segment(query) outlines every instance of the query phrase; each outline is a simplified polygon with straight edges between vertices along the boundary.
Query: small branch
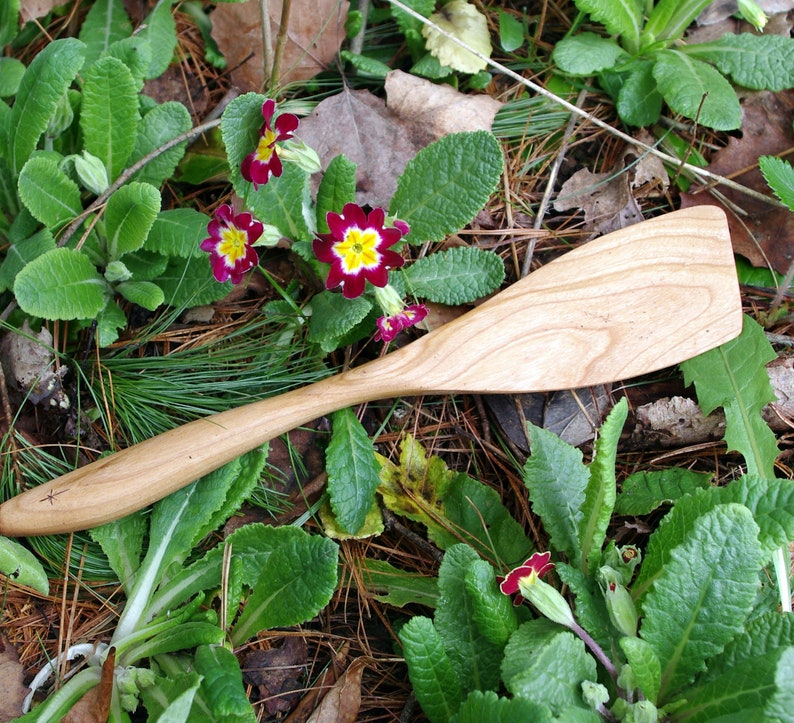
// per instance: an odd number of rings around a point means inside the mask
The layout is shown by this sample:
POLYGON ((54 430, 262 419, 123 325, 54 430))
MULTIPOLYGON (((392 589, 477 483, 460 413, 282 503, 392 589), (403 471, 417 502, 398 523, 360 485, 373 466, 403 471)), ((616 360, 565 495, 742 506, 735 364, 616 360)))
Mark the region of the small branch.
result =
POLYGON ((291 0, 282 0, 282 7, 278 33, 270 80, 270 87, 271 93, 277 87, 281 70, 281 65, 283 58, 288 37, 288 33, 291 5, 291 0))
POLYGON ((272 72, 274 62, 272 38, 271 25, 269 7, 269 0, 259 0, 260 19, 262 36, 263 66, 263 78, 268 77, 272 72))

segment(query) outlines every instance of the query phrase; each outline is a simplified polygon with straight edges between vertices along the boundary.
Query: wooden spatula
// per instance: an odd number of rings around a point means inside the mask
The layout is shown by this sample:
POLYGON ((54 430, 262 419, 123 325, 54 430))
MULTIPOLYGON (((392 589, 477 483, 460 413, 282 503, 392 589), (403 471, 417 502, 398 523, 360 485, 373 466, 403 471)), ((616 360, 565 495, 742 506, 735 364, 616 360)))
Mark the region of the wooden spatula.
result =
POLYGON ((95 462, 13 498, 0 506, 0 534, 10 536, 60 533, 90 528, 143 508, 274 437, 330 412, 366 401, 416 394, 466 392, 499 393, 554 390, 581 387, 630 378, 678 363, 738 336, 742 325, 741 306, 728 227, 723 212, 712 206, 699 206, 652 219, 594 240, 556 259, 468 313, 386 356, 303 388, 197 420, 95 462))

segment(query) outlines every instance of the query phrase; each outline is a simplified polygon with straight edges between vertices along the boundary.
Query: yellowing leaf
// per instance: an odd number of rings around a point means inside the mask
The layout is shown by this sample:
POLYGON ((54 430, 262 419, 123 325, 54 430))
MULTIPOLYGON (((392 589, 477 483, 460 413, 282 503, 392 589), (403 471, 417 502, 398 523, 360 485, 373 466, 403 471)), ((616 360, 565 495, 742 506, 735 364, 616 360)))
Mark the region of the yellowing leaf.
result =
MULTIPOLYGON (((489 58, 492 50, 486 17, 476 7, 463 0, 452 0, 437 12, 431 15, 429 19, 441 29, 454 36, 473 50, 489 58)), ((463 48, 433 27, 425 25, 422 30, 428 51, 443 65, 464 73, 476 73, 485 69, 487 63, 472 52, 463 48)))

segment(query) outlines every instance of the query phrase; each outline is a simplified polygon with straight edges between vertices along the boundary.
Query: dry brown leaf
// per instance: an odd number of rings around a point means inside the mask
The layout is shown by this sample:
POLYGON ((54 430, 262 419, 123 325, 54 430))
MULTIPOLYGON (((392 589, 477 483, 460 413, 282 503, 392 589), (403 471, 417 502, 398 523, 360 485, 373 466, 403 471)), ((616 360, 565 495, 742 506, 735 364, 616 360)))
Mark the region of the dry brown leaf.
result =
POLYGON ((413 126, 412 134, 416 142, 423 146, 447 134, 458 132, 480 130, 490 130, 495 116, 502 104, 489 96, 464 94, 448 85, 438 84, 395 69, 386 76, 387 107, 397 116, 413 126))
POLYGON ((14 720, 22 715, 22 703, 30 690, 23 684, 24 670, 20 664, 17 652, 5 636, 0 636, 0 690, 2 694, 0 698, 0 723, 14 720))
MULTIPOLYGON (((288 39, 285 47, 280 84, 310 79, 332 63, 345 37, 344 27, 349 5, 348 0, 293 0, 289 20, 288 39)), ((259 0, 249 0, 243 3, 221 3, 212 12, 212 35, 231 69, 231 80, 244 92, 252 91, 260 92, 265 86, 259 0)), ((281 0, 269 0, 273 42, 275 46, 281 14, 281 0)))
POLYGON ((20 5, 20 18, 23 23, 43 17, 56 7, 64 4, 63 0, 21 0, 20 5))
POLYGON ((387 208, 396 188, 397 178, 418 149, 409 137, 407 126, 389 111, 382 100, 365 90, 353 91, 346 90, 322 101, 308 117, 303 119, 296 134, 318 153, 324 169, 336 155, 343 154, 356 164, 357 202, 387 208))
POLYGON ((268 715, 288 712, 300 698, 301 682, 307 660, 307 646, 301 638, 288 636, 281 647, 265 650, 254 650, 246 655, 243 666, 245 683, 258 687, 259 698, 263 699, 263 706, 268 715))
MULTIPOLYGON (((758 157, 762 155, 778 155, 791 148, 794 143, 791 120, 794 109, 794 90, 775 93, 765 92, 753 93, 744 98, 741 137, 731 137, 727 146, 715 154, 707 170, 720 175, 729 177, 741 184, 771 196, 771 192, 757 167, 758 157), (736 172, 747 168, 752 169, 735 177, 736 172)), ((746 216, 739 216, 708 193, 681 194, 682 208, 703 204, 719 205, 727 210, 734 250, 746 258, 755 266, 764 267, 770 266, 780 273, 785 273, 794 259, 794 215, 787 209, 774 206, 728 188, 720 188, 721 193, 731 202, 746 212, 746 216)))
POLYGON ((360 657, 353 660, 348 668, 328 692, 309 718, 307 723, 356 723, 361 702, 361 682, 363 671, 365 667, 365 659, 360 657))

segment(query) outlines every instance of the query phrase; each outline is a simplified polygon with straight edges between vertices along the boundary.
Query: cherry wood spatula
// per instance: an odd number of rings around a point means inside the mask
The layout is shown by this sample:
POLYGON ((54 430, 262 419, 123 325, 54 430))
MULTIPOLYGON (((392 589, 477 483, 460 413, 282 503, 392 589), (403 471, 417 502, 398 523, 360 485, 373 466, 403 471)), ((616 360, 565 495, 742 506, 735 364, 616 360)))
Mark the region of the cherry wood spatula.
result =
POLYGON ((313 419, 351 405, 391 397, 454 392, 503 393, 569 389, 626 379, 679 363, 738 336, 742 325, 741 304, 725 213, 715 207, 703 205, 655 218, 603 236, 559 257, 461 317, 376 360, 293 391, 193 421, 27 491, 0 505, 0 534, 8 536, 53 534, 88 529, 139 510, 267 441, 313 419))

